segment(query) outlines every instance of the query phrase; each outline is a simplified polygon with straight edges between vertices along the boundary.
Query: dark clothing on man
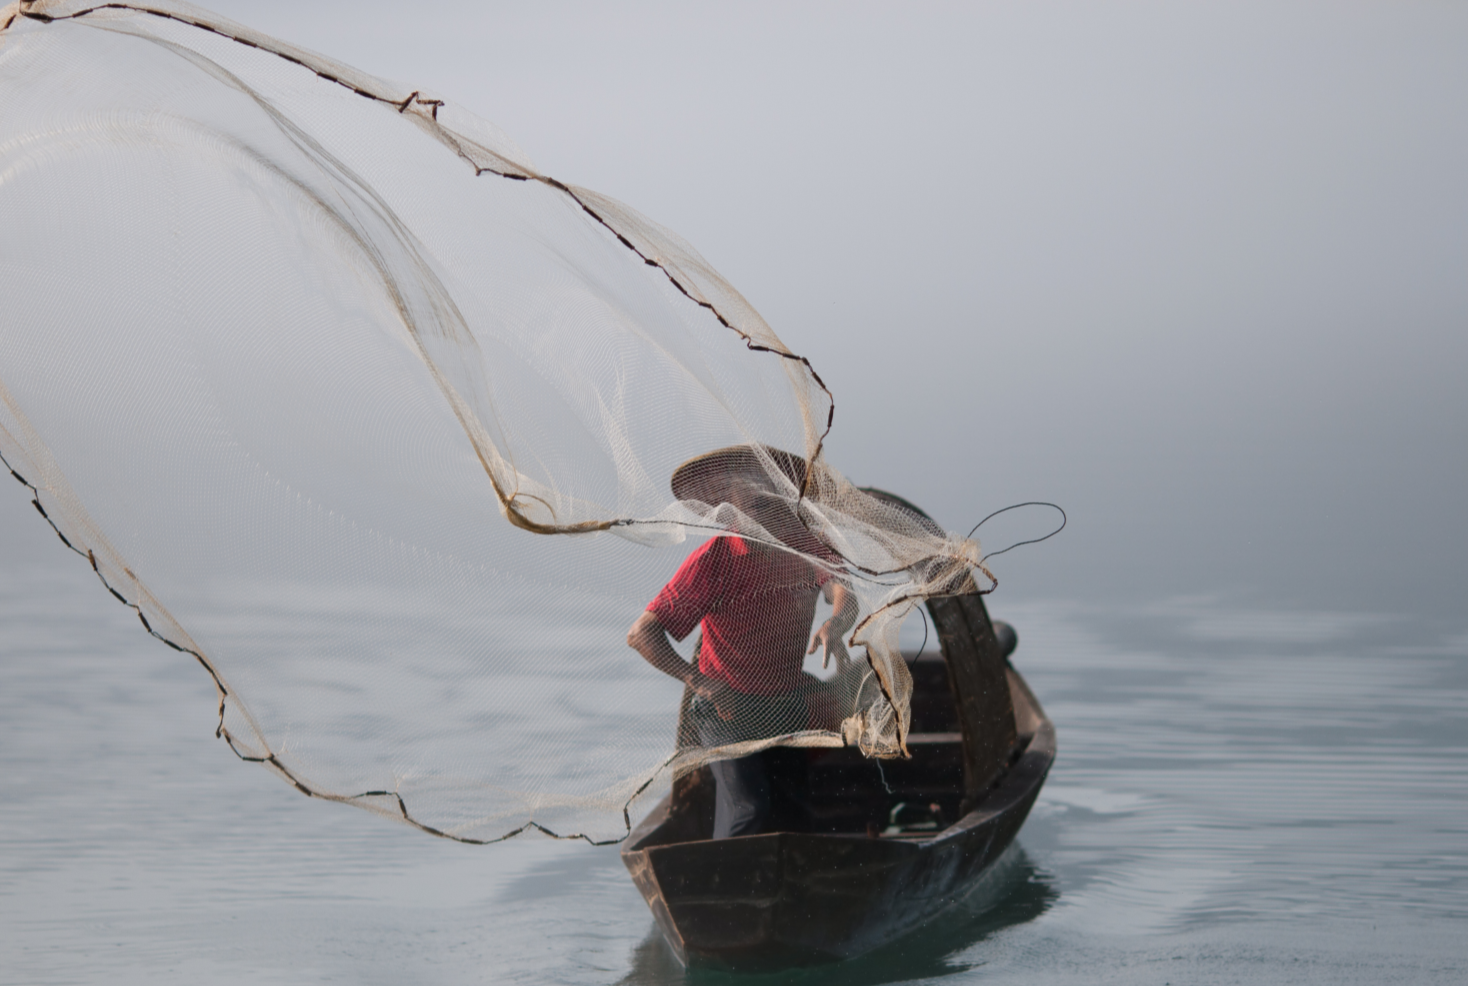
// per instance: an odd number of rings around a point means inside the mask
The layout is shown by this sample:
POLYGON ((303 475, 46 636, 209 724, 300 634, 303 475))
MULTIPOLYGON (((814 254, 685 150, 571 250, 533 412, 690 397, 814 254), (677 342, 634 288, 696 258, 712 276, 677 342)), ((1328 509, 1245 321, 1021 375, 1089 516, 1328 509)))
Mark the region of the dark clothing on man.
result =
MULTIPOLYGON (((715 782, 715 814, 712 838, 719 839, 762 832, 773 819, 783 828, 802 828, 806 811, 803 779, 805 750, 785 747, 773 747, 742 757, 712 762, 709 767, 715 782)), ((702 747, 716 747, 737 741, 799 731, 807 727, 808 713, 804 696, 798 692, 791 696, 762 702, 766 707, 758 712, 747 707, 731 721, 722 720, 711 702, 696 695, 688 708, 698 742, 702 747), (736 723, 747 716, 755 722, 766 724, 762 727, 740 729, 736 723)))

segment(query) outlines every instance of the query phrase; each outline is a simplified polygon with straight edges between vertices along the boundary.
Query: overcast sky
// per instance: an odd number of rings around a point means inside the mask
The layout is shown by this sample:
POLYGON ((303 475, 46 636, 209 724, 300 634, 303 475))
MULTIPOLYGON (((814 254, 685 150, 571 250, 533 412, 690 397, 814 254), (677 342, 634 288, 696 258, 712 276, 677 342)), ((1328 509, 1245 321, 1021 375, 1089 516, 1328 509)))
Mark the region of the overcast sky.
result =
MULTIPOLYGON (((1468 5, 1460 3, 966 3, 510 4, 424 0, 414 3, 215 0, 214 9, 268 32, 449 99, 501 125, 544 172, 613 195, 684 235, 751 300, 792 348, 809 356, 837 396, 831 461, 855 480, 900 491, 960 532, 993 508, 1022 499, 1057 499, 1072 515, 1062 538, 1000 558, 1001 594, 1109 599, 1208 593, 1254 605, 1381 609, 1454 616, 1468 579, 1468 522, 1461 511, 1468 471, 1468 5)), ((1036 513, 1022 528, 1041 531, 1050 518, 1036 513)), ((996 548, 1019 526, 984 539, 996 548)))

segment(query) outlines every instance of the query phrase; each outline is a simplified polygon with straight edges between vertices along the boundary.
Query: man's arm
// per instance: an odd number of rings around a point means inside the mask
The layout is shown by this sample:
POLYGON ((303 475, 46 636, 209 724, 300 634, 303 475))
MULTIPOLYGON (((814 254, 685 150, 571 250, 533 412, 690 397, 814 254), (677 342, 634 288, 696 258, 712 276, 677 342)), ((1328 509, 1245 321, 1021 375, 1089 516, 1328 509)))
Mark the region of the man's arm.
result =
POLYGON ((683 682, 696 692, 712 701, 721 716, 727 718, 733 714, 732 690, 726 682, 703 675, 693 664, 683 660, 673 647, 664 627, 652 611, 644 611, 629 629, 627 643, 656 669, 683 682))
POLYGON ((824 646, 822 668, 827 667, 833 652, 836 656, 838 670, 842 669, 848 658, 843 639, 855 622, 858 611, 858 604, 854 594, 841 582, 832 579, 826 583, 823 591, 826 599, 833 607, 833 614, 815 633, 807 653, 814 654, 818 647, 824 646))

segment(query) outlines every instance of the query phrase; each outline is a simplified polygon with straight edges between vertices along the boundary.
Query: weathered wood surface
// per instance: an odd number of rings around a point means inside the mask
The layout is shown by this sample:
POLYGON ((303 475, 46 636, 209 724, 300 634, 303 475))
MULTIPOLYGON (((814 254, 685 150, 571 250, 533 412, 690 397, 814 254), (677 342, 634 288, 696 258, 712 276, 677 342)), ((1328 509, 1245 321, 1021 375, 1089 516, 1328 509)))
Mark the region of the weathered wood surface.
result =
POLYGON ((931 598, 927 605, 934 622, 958 709, 963 739, 964 786, 963 813, 979 801, 995 777, 1007 767, 1017 741, 1014 709, 1007 677, 1007 664, 981 596, 976 593, 931 598))

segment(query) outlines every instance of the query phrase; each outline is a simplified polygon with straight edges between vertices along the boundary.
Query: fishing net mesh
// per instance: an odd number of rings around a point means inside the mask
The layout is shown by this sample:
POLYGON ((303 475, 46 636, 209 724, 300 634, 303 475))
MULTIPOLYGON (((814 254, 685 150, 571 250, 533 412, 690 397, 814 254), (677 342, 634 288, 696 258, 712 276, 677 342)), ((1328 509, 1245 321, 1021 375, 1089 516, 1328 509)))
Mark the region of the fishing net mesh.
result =
POLYGON ((823 381, 685 241, 618 202, 542 175, 505 135, 435 96, 395 86, 189 6, 26 2, 0 10, 0 451, 52 526, 156 637, 199 660, 217 684, 220 735, 239 756, 266 763, 308 794, 364 806, 452 838, 486 842, 529 827, 596 840, 622 837, 632 813, 678 771, 771 745, 855 745, 874 757, 903 753, 910 681, 897 646, 897 628, 924 596, 971 586, 978 549, 896 502, 857 490, 821 454, 835 406, 823 381), (634 622, 645 652, 661 641, 700 668, 690 691, 627 648, 634 622), (805 655, 819 628, 836 641, 831 670, 805 655))

